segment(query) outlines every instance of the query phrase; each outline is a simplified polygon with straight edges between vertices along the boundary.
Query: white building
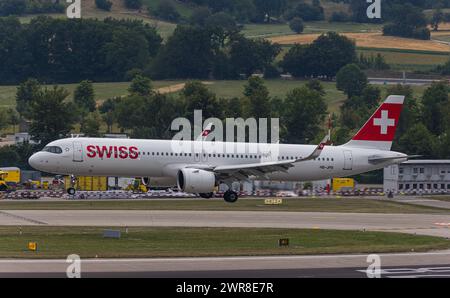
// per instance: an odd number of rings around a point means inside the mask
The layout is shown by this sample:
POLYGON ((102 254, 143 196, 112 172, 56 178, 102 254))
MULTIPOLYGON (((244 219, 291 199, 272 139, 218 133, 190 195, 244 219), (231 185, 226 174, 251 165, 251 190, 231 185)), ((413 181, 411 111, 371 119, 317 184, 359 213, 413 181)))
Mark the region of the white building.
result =
POLYGON ((402 192, 409 193, 413 192, 420 193, 427 193, 450 192, 450 160, 413 160, 397 165, 393 165, 384 169, 384 188, 385 192, 393 191, 395 193, 402 192))

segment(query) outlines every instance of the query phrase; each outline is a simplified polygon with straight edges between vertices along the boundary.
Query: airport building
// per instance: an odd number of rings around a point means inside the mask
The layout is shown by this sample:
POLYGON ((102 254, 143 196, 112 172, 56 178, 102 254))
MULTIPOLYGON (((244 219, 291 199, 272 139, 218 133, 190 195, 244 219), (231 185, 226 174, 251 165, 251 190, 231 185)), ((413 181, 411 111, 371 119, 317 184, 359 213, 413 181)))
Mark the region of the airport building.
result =
POLYGON ((384 191, 387 192, 391 191, 395 193, 413 193, 435 193, 450 192, 450 160, 412 160, 401 164, 390 166, 384 169, 384 191))

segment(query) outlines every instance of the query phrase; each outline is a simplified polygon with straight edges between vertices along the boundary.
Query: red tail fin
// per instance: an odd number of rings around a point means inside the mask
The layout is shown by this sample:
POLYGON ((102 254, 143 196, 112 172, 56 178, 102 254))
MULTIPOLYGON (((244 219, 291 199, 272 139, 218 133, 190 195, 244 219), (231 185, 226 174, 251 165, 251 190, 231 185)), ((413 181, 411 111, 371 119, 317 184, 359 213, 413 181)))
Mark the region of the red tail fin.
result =
POLYGON ((384 150, 390 150, 394 139, 405 97, 396 95, 390 95, 376 111, 359 131, 352 139, 351 141, 343 146, 347 146, 363 148, 370 148, 384 150))

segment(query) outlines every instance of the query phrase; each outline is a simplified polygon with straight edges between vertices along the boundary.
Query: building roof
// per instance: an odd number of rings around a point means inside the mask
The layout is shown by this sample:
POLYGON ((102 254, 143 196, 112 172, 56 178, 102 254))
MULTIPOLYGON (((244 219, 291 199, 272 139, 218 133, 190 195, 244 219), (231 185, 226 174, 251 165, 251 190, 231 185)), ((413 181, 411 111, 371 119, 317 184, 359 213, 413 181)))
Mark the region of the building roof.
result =
POLYGON ((416 164, 425 165, 430 164, 428 165, 437 164, 450 164, 450 160, 410 160, 401 164, 407 164, 412 165, 416 164))

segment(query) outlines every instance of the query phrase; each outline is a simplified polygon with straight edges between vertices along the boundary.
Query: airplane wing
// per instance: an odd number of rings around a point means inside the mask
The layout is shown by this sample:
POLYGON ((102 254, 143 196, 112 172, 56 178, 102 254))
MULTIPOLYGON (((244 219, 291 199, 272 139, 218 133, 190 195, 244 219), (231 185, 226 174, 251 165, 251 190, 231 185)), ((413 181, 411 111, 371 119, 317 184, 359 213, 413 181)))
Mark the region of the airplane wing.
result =
POLYGON ((287 172, 288 168, 294 167, 294 164, 311 160, 318 158, 321 154, 325 146, 329 140, 328 134, 324 139, 315 149, 310 155, 304 158, 294 160, 287 160, 271 162, 255 163, 248 164, 230 165, 218 166, 211 169, 223 180, 234 179, 248 181, 250 176, 263 177, 269 173, 278 172, 287 172))

